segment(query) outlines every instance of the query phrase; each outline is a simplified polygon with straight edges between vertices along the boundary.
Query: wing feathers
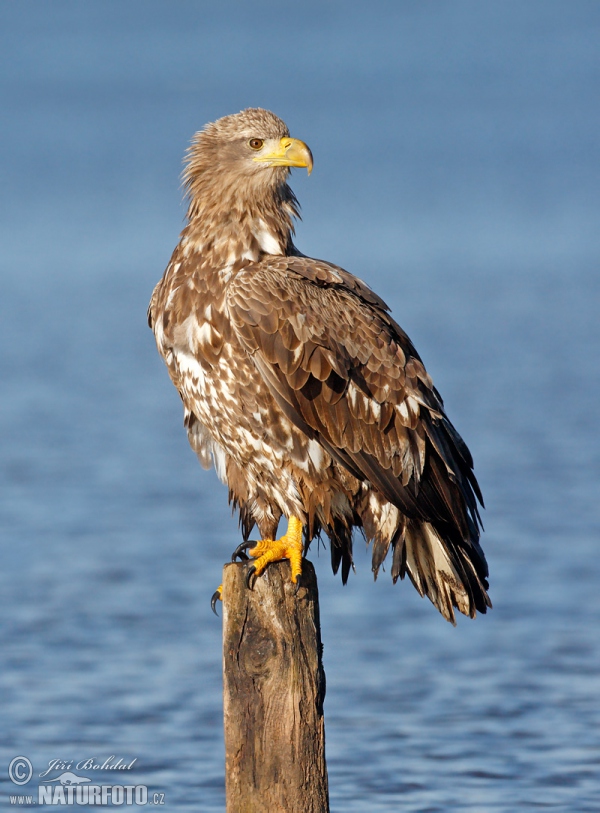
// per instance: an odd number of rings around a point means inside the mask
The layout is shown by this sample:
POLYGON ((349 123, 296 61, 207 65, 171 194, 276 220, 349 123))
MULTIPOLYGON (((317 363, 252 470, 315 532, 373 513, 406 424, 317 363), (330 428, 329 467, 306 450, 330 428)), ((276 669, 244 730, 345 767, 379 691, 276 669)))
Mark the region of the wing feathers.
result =
MULTIPOLYGON (((227 301, 234 330, 292 423, 319 441, 331 456, 362 481, 368 482, 410 521, 406 529, 398 527, 393 535, 373 541, 373 566, 376 573, 392 545, 392 574, 395 580, 408 572, 420 594, 428 595, 448 620, 453 620, 453 605, 468 614, 489 605, 483 584, 487 571, 479 543, 477 499, 481 500, 468 449, 444 414, 443 404, 410 340, 389 316, 385 304, 362 283, 340 268, 302 257, 278 257, 244 267, 228 285, 227 301)), ((332 563, 335 570, 343 560, 346 574, 351 562, 332 542, 332 563)))

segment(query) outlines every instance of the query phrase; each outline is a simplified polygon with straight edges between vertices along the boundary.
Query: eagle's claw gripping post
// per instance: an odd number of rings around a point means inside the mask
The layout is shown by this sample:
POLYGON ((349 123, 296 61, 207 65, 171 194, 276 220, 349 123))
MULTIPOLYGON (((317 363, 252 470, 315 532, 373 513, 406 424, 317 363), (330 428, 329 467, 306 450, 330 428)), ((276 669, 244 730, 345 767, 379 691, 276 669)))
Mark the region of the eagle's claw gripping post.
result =
POLYGON ((219 616, 218 615, 216 608, 217 601, 222 600, 222 589, 223 585, 221 584, 213 594, 211 598, 211 608, 215 615, 219 616))
POLYGON ((239 558, 243 561, 248 561, 249 559, 248 555, 246 554, 246 550, 250 547, 256 545, 257 543, 253 541, 245 541, 238 545, 232 554, 231 561, 234 562, 239 558))
POLYGON ((256 567, 253 565, 248 568, 245 578, 245 586, 249 589, 253 589, 254 583, 252 579, 256 572, 256 567))
POLYGON ((292 516, 288 522, 288 528, 284 536, 277 540, 261 540, 255 543, 244 543, 238 550, 254 546, 248 551, 255 563, 250 567, 246 576, 246 584, 249 588, 253 576, 259 577, 271 562, 287 559, 290 561, 291 573, 291 580, 294 585, 298 586, 298 578, 302 572, 302 559, 303 547, 302 538, 303 526, 300 520, 292 516))

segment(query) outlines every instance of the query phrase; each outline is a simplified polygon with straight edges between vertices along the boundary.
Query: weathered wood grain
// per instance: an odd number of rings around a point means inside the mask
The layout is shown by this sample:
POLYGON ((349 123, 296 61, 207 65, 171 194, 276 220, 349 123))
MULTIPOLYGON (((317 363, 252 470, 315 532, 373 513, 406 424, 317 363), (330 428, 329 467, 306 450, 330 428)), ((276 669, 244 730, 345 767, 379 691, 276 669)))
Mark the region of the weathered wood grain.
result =
POLYGON ((299 592, 295 596, 288 562, 271 564, 264 575, 257 579, 252 591, 244 586, 246 567, 240 563, 225 565, 223 581, 224 716, 225 737, 227 813, 325 813, 329 812, 323 709, 325 689, 316 576, 312 564, 305 561, 299 592))

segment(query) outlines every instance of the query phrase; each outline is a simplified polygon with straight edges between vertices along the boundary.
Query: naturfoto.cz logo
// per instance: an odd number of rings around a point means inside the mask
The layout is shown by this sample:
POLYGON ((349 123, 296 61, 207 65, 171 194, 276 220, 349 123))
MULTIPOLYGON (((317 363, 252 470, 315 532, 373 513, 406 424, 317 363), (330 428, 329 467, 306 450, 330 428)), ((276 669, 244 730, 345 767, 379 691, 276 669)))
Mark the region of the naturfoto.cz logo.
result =
MULTIPOLYGON (((115 760, 114 755, 101 762, 92 758, 76 762, 56 759, 50 760, 46 769, 40 773, 37 794, 17 795, 9 795, 10 805, 28 806, 33 805, 94 805, 111 806, 134 805, 161 805, 165 804, 164 793, 149 793, 147 786, 130 783, 100 784, 89 777, 81 775, 74 771, 130 771, 138 758, 127 762, 122 759, 115 760), (59 771, 58 776, 49 775, 59 771)), ((15 785, 23 786, 29 783, 33 776, 33 765, 27 757, 20 756, 13 758, 8 767, 8 776, 15 785)))

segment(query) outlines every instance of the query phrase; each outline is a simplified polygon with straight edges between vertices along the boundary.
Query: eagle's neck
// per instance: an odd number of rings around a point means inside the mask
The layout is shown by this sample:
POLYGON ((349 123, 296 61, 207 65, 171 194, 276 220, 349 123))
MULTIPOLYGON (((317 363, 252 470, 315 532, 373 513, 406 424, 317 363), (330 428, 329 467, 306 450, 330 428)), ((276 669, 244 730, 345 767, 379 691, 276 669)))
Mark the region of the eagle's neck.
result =
POLYGON ((188 211, 189 222, 182 234, 181 246, 186 254, 200 254, 204 265, 213 269, 231 271, 250 262, 258 262, 265 255, 286 255, 295 253, 292 237, 294 232, 293 217, 299 217, 299 207, 293 192, 285 182, 276 186, 258 189, 252 187, 244 189, 242 185, 229 189, 222 184, 206 190, 197 189, 191 199, 188 211))

